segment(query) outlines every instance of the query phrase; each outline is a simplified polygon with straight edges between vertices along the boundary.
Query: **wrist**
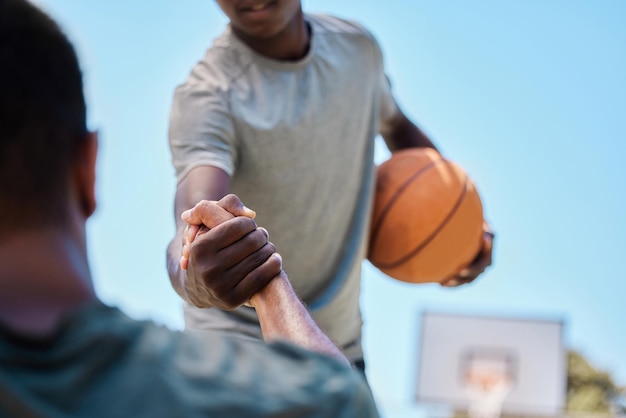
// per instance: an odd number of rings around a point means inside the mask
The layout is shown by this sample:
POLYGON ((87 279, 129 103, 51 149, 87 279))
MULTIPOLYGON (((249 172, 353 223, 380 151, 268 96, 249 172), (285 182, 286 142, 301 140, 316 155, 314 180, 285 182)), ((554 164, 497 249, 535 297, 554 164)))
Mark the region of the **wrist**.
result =
POLYGON ((277 304, 286 296, 296 297, 291 284, 283 270, 278 275, 273 278, 265 287, 251 297, 248 304, 258 310, 263 308, 268 305, 277 304))

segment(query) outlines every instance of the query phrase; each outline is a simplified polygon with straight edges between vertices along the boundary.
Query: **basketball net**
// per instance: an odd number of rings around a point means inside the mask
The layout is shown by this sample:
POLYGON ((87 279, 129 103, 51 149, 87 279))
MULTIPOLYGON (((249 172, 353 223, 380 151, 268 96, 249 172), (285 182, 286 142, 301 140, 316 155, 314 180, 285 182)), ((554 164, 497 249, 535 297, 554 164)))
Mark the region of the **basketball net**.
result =
POLYGON ((487 368, 481 368, 479 369, 470 369, 466 374, 466 389, 469 401, 468 414, 470 418, 500 418, 503 403, 513 386, 512 378, 504 371, 487 368))

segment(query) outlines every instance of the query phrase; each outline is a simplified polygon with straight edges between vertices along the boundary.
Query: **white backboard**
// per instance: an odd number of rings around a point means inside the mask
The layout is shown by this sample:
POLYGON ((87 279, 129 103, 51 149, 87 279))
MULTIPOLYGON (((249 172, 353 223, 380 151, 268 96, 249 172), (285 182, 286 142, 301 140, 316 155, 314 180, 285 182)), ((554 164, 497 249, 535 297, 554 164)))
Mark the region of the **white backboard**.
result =
POLYGON ((418 402, 447 404, 459 409, 467 409, 475 402, 477 383, 488 385, 489 381, 483 377, 495 376, 506 379, 506 393, 502 395, 501 409, 502 413, 542 416, 557 416, 564 407, 566 391, 566 353, 563 341, 563 325, 560 321, 513 318, 506 318, 429 313, 424 313, 422 317, 416 394, 418 402))

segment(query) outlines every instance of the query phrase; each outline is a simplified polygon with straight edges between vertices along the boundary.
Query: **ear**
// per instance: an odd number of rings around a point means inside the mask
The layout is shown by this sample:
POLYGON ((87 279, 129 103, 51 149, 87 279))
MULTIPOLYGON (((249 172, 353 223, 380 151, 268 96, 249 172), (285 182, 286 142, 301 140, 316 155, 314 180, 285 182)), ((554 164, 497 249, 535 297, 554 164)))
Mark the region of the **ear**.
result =
POLYGON ((98 136, 97 132, 89 132, 86 137, 80 145, 76 161, 75 170, 76 170, 75 177, 77 184, 77 191, 81 206, 86 218, 92 215, 96 208, 95 186, 96 176, 96 165, 98 145, 98 136))

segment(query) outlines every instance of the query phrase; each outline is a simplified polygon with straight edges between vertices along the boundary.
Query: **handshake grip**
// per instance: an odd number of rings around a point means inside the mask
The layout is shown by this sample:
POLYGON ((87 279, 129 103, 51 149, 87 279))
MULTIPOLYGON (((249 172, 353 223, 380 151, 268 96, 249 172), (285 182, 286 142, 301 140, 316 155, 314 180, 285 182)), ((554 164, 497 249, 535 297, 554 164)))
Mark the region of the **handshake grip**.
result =
POLYGON ((232 310, 246 303, 282 272, 282 260, 275 247, 269 240, 269 235, 266 229, 257 226, 254 220, 255 212, 245 206, 236 195, 230 194, 218 201, 201 200, 192 208, 183 212, 180 217, 187 225, 184 233, 180 267, 185 272, 182 285, 187 301, 197 307, 202 308, 216 307, 225 310, 232 310))

